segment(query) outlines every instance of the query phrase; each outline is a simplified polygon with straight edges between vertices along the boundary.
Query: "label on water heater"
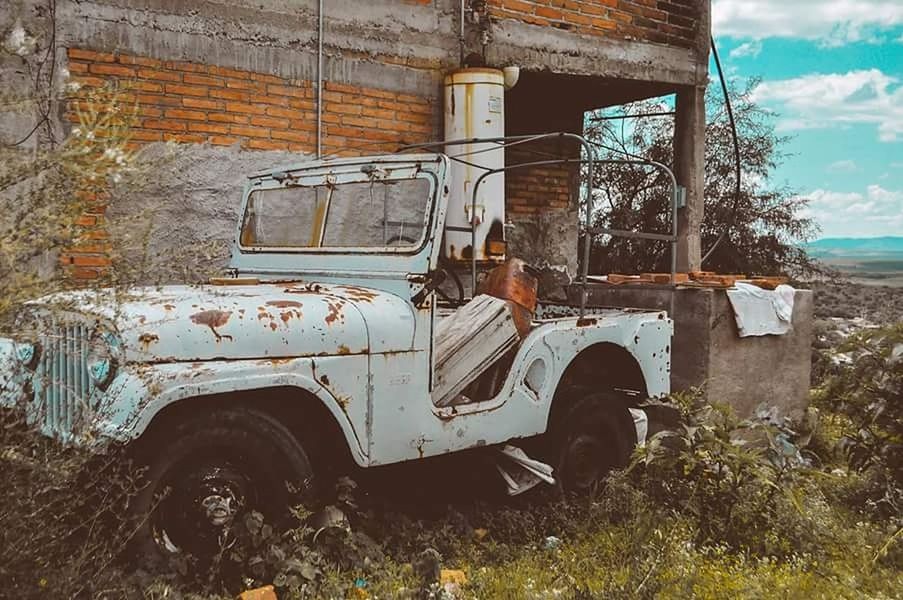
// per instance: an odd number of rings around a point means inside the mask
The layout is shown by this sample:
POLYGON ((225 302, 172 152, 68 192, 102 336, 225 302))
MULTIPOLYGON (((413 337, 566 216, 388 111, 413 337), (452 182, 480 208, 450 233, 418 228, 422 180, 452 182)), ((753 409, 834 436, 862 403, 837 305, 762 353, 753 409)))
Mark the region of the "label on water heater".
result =
POLYGON ((490 96, 488 103, 488 108, 489 112, 496 113, 502 113, 502 98, 495 96, 490 96))

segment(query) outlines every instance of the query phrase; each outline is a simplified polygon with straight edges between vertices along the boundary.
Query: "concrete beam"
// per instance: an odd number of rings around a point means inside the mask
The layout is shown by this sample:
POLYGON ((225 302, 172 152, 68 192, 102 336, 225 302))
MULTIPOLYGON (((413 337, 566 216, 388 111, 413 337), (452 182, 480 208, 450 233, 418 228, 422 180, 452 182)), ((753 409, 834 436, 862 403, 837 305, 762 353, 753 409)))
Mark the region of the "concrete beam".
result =
POLYGON ((678 211, 678 253, 677 268, 679 272, 695 271, 701 269, 701 241, 700 230, 704 212, 705 118, 705 86, 690 86, 678 90, 676 97, 675 133, 674 140, 675 173, 679 184, 686 188, 686 206, 678 211))
POLYGON ((548 27, 532 25, 507 19, 493 23, 493 41, 488 48, 488 62, 494 65, 519 65, 523 70, 543 71, 680 85, 704 85, 708 75, 707 60, 700 61, 697 50, 643 42, 638 40, 623 40, 590 35, 581 35, 548 27))
MULTIPOLYGON (((71 0, 60 4, 58 10, 60 47, 79 46, 105 51, 129 53, 166 60, 190 61, 275 75, 286 78, 311 80, 316 77, 317 23, 316 2, 308 0, 295 6, 280 1, 228 3, 205 1, 184 3, 167 0, 117 0, 87 0, 77 3, 71 0)), ((352 9, 344 3, 324 2, 324 80, 355 85, 374 85, 392 91, 438 97, 443 72, 457 57, 457 39, 446 32, 449 27, 435 9, 412 9, 400 17, 383 2, 352 9), (380 61, 378 56, 409 57, 418 61, 418 66, 407 65, 404 60, 380 61)))

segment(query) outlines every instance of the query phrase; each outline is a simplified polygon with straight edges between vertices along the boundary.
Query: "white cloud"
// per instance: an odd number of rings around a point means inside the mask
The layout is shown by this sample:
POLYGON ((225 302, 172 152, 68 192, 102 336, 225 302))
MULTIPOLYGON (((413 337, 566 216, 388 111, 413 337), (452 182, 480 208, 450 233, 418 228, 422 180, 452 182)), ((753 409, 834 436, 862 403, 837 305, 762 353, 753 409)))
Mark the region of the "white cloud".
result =
POLYGON ((801 215, 812 218, 822 226, 822 237, 866 237, 890 235, 899 235, 903 229, 903 190, 895 191, 887 190, 879 185, 870 185, 864 193, 857 192, 845 193, 819 189, 802 196, 810 201, 808 207, 801 211, 801 215))
POLYGON ((734 58, 751 57, 753 58, 758 57, 762 50, 762 42, 758 40, 754 40, 742 44, 731 51, 729 57, 734 58))
POLYGON ((858 171, 859 168, 856 162, 852 160, 840 160, 831 164, 827 167, 827 171, 833 173, 850 173, 858 171))
POLYGON ((812 74, 786 80, 764 81, 753 92, 754 100, 761 103, 778 104, 777 110, 784 118, 777 124, 780 131, 795 131, 803 129, 842 127, 859 124, 876 125, 880 141, 893 142, 903 138, 903 89, 898 80, 876 69, 851 71, 841 74, 812 74))
POLYGON ((800 38, 819 41, 828 46, 860 41, 877 41, 882 33, 893 27, 903 25, 903 2, 899 0, 713 0, 712 12, 714 34, 758 40, 773 37, 800 38))

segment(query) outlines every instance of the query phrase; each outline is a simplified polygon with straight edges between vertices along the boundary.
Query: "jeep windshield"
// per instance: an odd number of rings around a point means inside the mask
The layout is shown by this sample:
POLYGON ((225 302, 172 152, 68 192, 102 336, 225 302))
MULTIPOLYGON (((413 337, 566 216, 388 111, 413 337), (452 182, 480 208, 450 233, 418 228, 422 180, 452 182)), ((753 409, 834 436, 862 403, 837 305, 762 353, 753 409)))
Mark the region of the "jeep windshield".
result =
POLYGON ((431 177, 411 176, 410 171, 403 178, 375 168, 370 170, 364 169, 351 173, 293 177, 285 174, 276 174, 256 182, 249 194, 243 218, 240 239, 241 246, 246 249, 347 250, 351 248, 369 250, 391 249, 395 251, 407 249, 414 250, 421 246, 429 225, 429 209, 433 182, 431 177))

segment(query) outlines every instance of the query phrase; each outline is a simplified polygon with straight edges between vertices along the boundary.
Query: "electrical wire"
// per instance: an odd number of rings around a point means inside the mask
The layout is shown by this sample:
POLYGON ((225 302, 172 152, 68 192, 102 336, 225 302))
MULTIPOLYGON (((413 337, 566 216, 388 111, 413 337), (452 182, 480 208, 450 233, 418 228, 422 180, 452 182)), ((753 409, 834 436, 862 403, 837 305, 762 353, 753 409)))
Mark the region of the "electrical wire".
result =
POLYGON ((732 105, 722 67, 714 36, 710 36, 711 45, 720 81, 732 135, 736 176, 736 184, 734 198, 727 224, 722 230, 717 239, 701 259, 701 263, 705 263, 726 237, 730 231, 734 227, 742 190, 741 184, 742 166, 737 130, 732 105))

